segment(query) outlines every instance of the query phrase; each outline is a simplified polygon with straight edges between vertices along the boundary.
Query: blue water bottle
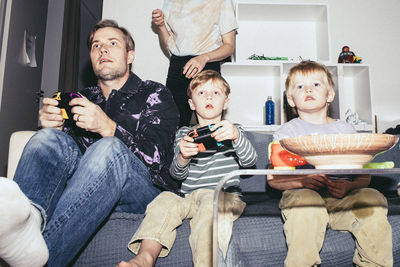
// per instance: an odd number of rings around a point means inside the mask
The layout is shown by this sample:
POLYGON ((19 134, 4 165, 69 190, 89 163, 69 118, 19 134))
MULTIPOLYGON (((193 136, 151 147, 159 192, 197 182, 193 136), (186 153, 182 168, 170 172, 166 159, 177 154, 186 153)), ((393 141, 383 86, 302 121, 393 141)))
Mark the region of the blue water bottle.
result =
POLYGON ((275 105, 272 99, 272 96, 268 96, 267 100, 265 103, 265 121, 266 125, 272 125, 274 124, 275 112, 275 105))

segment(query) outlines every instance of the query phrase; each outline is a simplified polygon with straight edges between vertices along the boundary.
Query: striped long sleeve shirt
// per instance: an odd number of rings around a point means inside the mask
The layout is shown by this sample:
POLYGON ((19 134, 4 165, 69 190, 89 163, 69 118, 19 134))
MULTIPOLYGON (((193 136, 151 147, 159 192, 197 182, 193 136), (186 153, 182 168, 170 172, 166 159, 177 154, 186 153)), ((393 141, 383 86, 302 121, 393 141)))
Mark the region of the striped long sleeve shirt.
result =
MULTIPOLYGON (((170 172, 173 178, 178 180, 182 180, 181 192, 184 194, 188 194, 197 189, 202 188, 215 189, 217 184, 223 176, 232 171, 242 168, 248 168, 254 166, 257 160, 257 155, 256 151, 249 140, 245 136, 244 130, 239 125, 235 125, 239 131, 239 136, 238 141, 235 145, 232 141, 232 146, 222 145, 215 151, 204 151, 191 158, 189 162, 184 166, 180 166, 178 162, 178 157, 180 150, 178 145, 183 136, 196 127, 181 127, 176 134, 175 142, 174 155, 173 161, 170 167, 170 172)), ((233 186, 239 186, 240 181, 239 177, 234 177, 225 184, 224 189, 233 186)))

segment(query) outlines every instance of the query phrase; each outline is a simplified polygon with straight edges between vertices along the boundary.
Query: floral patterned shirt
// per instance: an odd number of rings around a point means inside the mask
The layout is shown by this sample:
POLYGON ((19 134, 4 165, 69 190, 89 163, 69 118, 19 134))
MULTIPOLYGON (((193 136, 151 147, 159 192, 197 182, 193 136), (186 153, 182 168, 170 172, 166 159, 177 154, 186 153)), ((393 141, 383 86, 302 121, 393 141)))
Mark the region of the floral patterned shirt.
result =
MULTIPOLYGON (((173 143, 178 124, 179 118, 178 111, 169 90, 162 84, 152 81, 143 81, 132 72, 122 88, 118 90, 112 90, 107 101, 105 98, 99 86, 87 88, 80 93, 96 104, 117 124, 114 136, 118 138, 147 166, 152 177, 153 183, 164 190, 178 191, 178 183, 169 176, 169 166, 172 160, 173 152, 173 143)), ((85 131, 79 127, 65 125, 63 130, 74 138, 83 152, 92 144, 101 138, 100 134, 85 131)))

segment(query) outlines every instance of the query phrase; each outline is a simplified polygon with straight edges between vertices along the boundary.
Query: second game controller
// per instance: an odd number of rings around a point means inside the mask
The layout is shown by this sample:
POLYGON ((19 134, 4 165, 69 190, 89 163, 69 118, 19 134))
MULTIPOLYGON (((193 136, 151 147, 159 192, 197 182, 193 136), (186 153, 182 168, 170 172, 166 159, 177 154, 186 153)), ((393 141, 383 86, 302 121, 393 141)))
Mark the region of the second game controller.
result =
POLYGON ((78 92, 55 92, 52 97, 54 99, 58 101, 58 103, 57 108, 58 106, 61 110, 63 118, 67 121, 72 122, 73 122, 73 115, 71 111, 72 106, 69 105, 69 102, 74 98, 82 98, 83 96, 78 92))

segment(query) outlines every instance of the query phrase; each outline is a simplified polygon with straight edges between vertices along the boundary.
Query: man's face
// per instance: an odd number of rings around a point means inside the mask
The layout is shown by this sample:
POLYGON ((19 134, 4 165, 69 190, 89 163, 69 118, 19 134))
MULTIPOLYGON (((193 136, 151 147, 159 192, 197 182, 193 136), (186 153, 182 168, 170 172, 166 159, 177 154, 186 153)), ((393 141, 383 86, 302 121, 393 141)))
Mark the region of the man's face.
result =
POLYGON ((308 74, 303 74, 299 72, 294 75, 292 81, 293 87, 291 88, 291 92, 288 96, 288 101, 291 107, 296 107, 299 112, 316 112, 325 108, 328 102, 332 102, 335 94, 333 90, 329 86, 326 76, 326 74, 320 71, 316 71, 308 74))
POLYGON ((100 81, 108 81, 117 79, 129 74, 129 64, 133 62, 134 58, 134 51, 126 51, 126 45, 124 41, 123 34, 120 30, 110 27, 100 29, 95 32, 90 50, 90 56, 94 72, 100 81))
POLYGON ((220 83, 216 82, 209 81, 204 84, 199 86, 192 92, 192 96, 189 100, 189 104, 191 109, 196 111, 197 116, 200 123, 202 120, 207 121, 212 121, 217 122, 221 120, 222 113, 227 107, 229 99, 224 92, 220 83))

